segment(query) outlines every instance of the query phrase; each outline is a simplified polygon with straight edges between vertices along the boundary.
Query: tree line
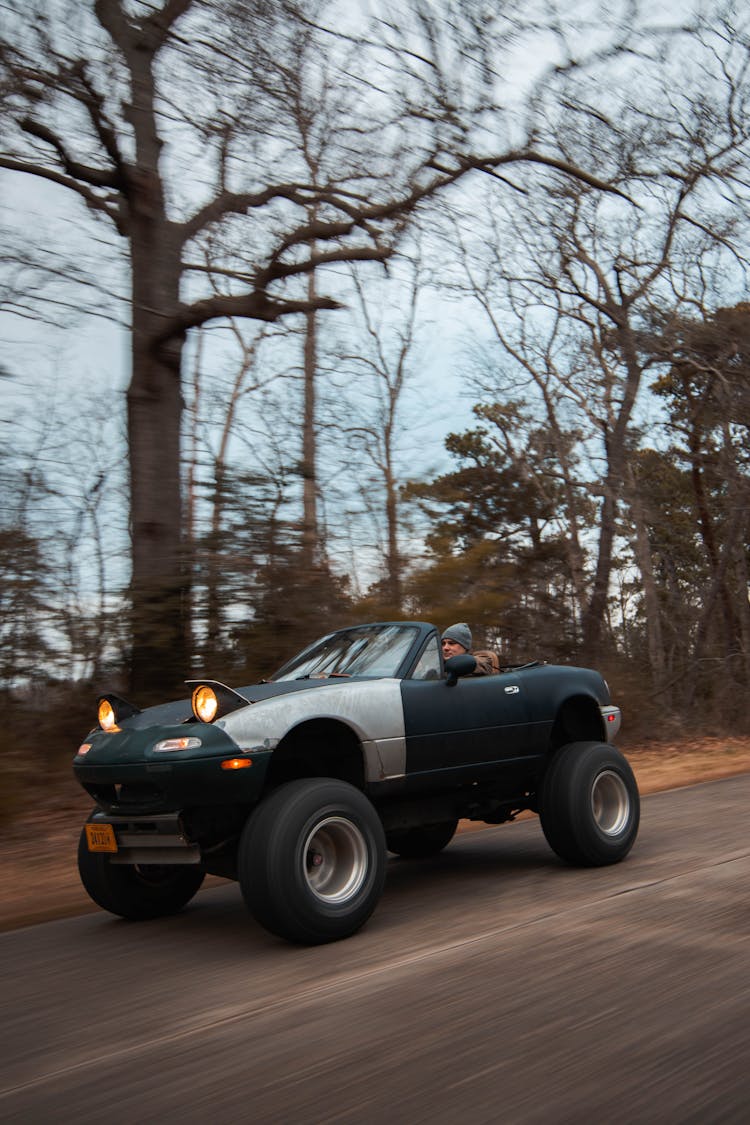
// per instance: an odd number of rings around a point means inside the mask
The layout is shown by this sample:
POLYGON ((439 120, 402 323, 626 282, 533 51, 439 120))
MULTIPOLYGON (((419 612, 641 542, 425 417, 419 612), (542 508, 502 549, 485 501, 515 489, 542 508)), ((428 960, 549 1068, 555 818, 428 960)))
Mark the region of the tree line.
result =
POLYGON ((77 255, 8 231, 3 302, 7 315, 50 322, 76 301, 126 319, 132 349, 125 411, 89 395, 86 457, 73 461, 70 442, 83 425, 74 405, 26 427, 26 454, 7 431, 3 439, 4 516, 0 607, 5 685, 115 679, 140 699, 164 697, 195 671, 239 681, 269 673, 296 647, 330 627, 367 616, 465 620, 507 660, 577 660, 611 669, 653 715, 739 722, 748 681, 748 307, 747 303, 748 21, 739 5, 710 3, 668 19, 636 5, 581 5, 561 24, 550 5, 399 2, 368 5, 171 0, 163 3, 10 3, 0 58, 4 123, 0 170, 68 192, 83 232, 77 255), (422 363, 446 315, 457 320, 454 368, 477 422, 446 437, 443 466, 420 428, 441 396, 422 363), (120 256, 127 289, 106 265, 120 256))

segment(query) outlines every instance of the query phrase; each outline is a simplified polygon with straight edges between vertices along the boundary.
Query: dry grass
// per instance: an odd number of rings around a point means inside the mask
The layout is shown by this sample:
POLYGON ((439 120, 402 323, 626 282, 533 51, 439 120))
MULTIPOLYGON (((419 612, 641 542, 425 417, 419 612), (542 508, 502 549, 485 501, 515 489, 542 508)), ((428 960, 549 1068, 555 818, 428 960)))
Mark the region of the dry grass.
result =
POLYGON ((635 773, 641 793, 645 794, 750 772, 750 737, 732 738, 708 738, 670 742, 662 742, 630 748, 622 747, 635 773))
MULTIPOLYGON (((54 805, 24 815, 0 843, 2 850, 2 894, 0 898, 0 931, 98 909, 90 901, 80 885, 76 865, 76 847, 82 824, 90 809, 90 801, 83 792, 78 793, 72 781, 65 797, 54 805)), ((632 765, 642 794, 646 794, 750 772, 750 737, 744 738, 706 738, 698 740, 622 747, 632 765)))

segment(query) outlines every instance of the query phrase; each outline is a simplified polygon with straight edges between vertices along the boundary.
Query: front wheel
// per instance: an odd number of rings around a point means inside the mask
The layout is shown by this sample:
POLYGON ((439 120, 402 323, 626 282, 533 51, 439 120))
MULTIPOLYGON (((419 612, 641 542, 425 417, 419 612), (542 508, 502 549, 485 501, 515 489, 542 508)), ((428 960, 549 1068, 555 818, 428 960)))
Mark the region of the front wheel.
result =
POLYGON ((371 915, 381 895, 385 877, 386 856, 385 837, 380 819, 369 800, 353 786, 335 779, 299 779, 282 785, 263 801, 246 823, 239 845, 238 874, 244 901, 258 922, 272 933, 295 943, 319 944, 344 938, 358 930, 371 915))
POLYGON ((583 742, 569 744, 556 752, 543 779, 540 801, 540 818, 545 837, 558 856, 570 863, 586 866, 599 866, 619 862, 629 853, 637 836, 640 812, 639 792, 633 772, 623 755, 613 747, 603 743, 583 742))
POLYGON ((78 849, 78 869, 82 884, 93 901, 105 910, 130 920, 144 920, 178 913, 194 896, 204 880, 205 872, 198 865, 114 865, 107 853, 93 853, 88 850, 85 828, 81 834, 78 849))

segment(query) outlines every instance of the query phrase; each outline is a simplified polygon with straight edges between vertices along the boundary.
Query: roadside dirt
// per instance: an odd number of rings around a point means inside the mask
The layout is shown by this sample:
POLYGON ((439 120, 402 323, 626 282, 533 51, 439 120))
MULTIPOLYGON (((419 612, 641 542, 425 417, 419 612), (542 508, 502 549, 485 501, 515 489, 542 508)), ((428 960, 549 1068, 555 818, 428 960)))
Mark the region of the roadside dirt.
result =
MULTIPOLYGON (((70 792, 54 806, 26 814, 0 840, 1 865, 0 932, 58 918, 76 915, 99 909, 88 899, 79 882, 76 863, 76 849, 81 826, 90 810, 91 802, 84 793, 78 793, 71 780, 70 792)), ((750 772, 750 737, 744 738, 710 738, 692 741, 662 742, 636 747, 621 746, 634 771, 642 794, 646 794, 750 772)), ((463 821, 459 832, 484 827, 463 821)), ((219 884, 221 880, 211 878, 206 885, 219 884)))

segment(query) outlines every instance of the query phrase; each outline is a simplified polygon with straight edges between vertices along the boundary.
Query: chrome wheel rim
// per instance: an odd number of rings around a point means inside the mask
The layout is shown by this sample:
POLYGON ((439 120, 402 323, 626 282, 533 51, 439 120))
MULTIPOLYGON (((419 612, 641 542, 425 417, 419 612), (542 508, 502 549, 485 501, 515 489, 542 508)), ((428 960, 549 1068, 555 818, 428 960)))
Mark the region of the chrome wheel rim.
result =
POLYGON ((357 894, 366 879, 368 867, 368 851, 364 836, 354 823, 342 817, 332 816, 318 822, 308 836, 303 851, 304 875, 310 891, 322 902, 332 905, 344 903, 357 894))
POLYGON ((628 821, 630 810, 630 798, 625 784, 620 775, 608 769, 599 774, 594 781, 591 796, 592 811, 595 822, 600 831, 608 836, 615 836, 622 832, 628 821))

